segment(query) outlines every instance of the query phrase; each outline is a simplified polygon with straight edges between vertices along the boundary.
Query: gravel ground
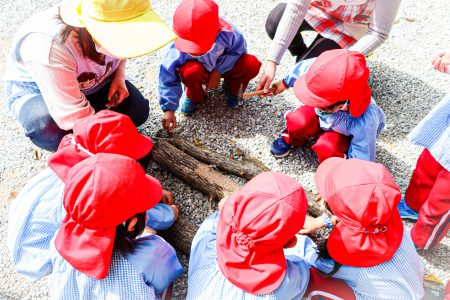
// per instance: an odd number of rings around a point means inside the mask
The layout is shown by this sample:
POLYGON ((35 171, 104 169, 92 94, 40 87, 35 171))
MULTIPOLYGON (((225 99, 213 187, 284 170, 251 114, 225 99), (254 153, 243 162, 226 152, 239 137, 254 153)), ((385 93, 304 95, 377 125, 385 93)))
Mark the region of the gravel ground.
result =
MULTIPOLYGON (((450 77, 431 70, 430 63, 432 53, 449 46, 450 24, 447 20, 450 5, 446 1, 436 0, 422 1, 404 0, 389 40, 367 60, 372 73, 370 79, 374 97, 387 115, 387 126, 377 142, 377 161, 385 164, 393 174, 402 191, 405 190, 421 149, 410 144, 406 138, 407 134, 450 89, 450 77)), ((270 144, 283 128, 280 112, 297 107, 298 103, 291 92, 272 98, 249 100, 243 108, 237 110, 227 109, 221 89, 210 95, 209 100, 190 118, 179 117, 178 133, 191 140, 195 138, 205 145, 221 153, 237 158, 243 153, 256 157, 274 171, 283 172, 295 178, 308 190, 314 191, 313 174, 317 167, 316 159, 309 149, 300 149, 284 159, 276 160, 269 153, 270 144)), ((43 152, 39 160, 34 155, 35 148, 25 137, 18 123, 7 113, 4 103, 0 106, 0 276, 0 299, 47 299, 46 282, 29 283, 13 271, 6 246, 7 217, 8 205, 27 180, 45 168, 49 153, 43 152)), ((258 1, 220 0, 221 13, 229 18, 241 29, 247 40, 249 52, 263 60, 269 46, 269 40, 264 31, 265 18, 275 1, 258 1)), ((156 87, 159 62, 164 52, 159 52, 129 61, 127 71, 150 101, 152 110, 148 121, 140 130, 151 136, 160 126, 161 112, 157 103, 156 87)), ((1 3, 0 20, 0 73, 4 73, 6 54, 10 46, 13 34, 20 23, 33 13, 49 7, 59 1, 6 0, 1 3)), ((154 165, 148 171, 161 180, 166 188, 172 191, 181 208, 181 217, 199 225, 209 212, 204 196, 154 165)), ((426 264, 426 273, 436 275, 444 282, 450 279, 450 240, 447 236, 435 250, 422 254, 426 264)), ((169 23, 178 1, 153 0, 154 9, 169 23)), ((186 292, 186 274, 176 281, 176 299, 183 299, 186 292)), ((294 61, 286 54, 278 73, 279 77, 286 73, 294 61)), ((187 258, 180 255, 181 260, 187 270, 187 258)))

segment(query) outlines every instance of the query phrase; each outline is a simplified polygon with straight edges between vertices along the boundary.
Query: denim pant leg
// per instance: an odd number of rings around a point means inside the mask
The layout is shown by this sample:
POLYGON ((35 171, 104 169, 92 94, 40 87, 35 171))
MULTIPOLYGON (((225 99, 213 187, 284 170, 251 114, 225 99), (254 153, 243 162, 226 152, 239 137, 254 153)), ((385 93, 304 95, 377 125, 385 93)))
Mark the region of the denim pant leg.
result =
POLYGON ((58 126, 53 119, 50 114, 42 96, 38 95, 26 101, 20 109, 18 118, 25 131, 25 135, 37 146, 41 148, 52 152, 56 151, 62 139, 66 134, 71 133, 71 131, 66 131, 58 127, 58 126))
MULTIPOLYGON (((129 95, 121 104, 114 108, 111 108, 111 110, 124 114, 130 117, 133 122, 135 126, 139 126, 146 122, 148 118, 149 114, 149 101, 145 99, 141 92, 130 82, 127 80, 125 81, 129 94, 129 95)), ((101 110, 107 109, 105 105, 108 103, 108 95, 110 84, 107 84, 98 91, 90 95, 87 95, 87 98, 91 105, 95 110, 97 112, 101 110)))

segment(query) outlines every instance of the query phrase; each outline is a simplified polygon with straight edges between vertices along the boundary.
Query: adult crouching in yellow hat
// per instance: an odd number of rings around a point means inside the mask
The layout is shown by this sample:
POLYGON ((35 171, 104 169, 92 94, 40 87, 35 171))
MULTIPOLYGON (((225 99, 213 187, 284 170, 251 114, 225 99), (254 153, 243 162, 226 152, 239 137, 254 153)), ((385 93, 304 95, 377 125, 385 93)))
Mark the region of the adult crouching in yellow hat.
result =
POLYGON ((149 0, 64 0, 60 5, 35 15, 23 23, 16 34, 8 60, 6 91, 8 108, 15 118, 19 120, 25 130, 25 134, 37 146, 50 151, 56 150, 63 136, 71 131, 76 120, 108 108, 128 115, 137 127, 147 120, 149 113, 148 102, 133 84, 125 79, 125 59, 147 54, 160 48, 175 38, 174 34, 153 10, 149 0))

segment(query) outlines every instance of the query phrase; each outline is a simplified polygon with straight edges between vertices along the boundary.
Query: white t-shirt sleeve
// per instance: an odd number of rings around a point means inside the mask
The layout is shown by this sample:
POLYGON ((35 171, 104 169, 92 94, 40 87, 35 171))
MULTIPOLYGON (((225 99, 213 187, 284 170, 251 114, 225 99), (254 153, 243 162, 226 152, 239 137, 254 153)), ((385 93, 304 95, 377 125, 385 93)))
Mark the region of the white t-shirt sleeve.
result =
POLYGON ((79 87, 76 70, 77 70, 76 62, 72 55, 62 46, 57 43, 50 37, 43 34, 35 33, 27 36, 22 43, 20 49, 20 53, 22 61, 33 78, 40 90, 50 114, 60 128, 64 130, 71 130, 76 120, 93 114, 94 110, 79 87))

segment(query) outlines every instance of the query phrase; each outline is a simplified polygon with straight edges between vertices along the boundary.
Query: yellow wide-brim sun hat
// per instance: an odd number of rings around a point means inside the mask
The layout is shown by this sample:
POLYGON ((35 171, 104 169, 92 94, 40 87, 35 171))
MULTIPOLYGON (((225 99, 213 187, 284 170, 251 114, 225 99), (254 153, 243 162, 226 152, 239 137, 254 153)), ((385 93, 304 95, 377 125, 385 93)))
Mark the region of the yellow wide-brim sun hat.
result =
POLYGON ((176 36, 173 32, 153 10, 149 0, 63 0, 60 5, 60 12, 62 20, 67 24, 76 27, 85 27, 95 40, 98 43, 110 53, 115 56, 121 58, 129 58, 141 56, 157 50, 173 40, 176 36))

